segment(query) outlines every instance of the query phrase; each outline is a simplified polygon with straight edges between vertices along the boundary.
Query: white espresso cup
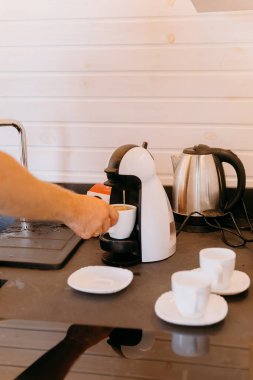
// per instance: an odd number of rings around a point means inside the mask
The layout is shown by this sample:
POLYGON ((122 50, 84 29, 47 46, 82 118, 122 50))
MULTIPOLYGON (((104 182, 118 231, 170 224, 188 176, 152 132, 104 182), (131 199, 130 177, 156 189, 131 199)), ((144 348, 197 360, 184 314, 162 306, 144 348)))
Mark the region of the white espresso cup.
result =
POLYGON ((230 249, 224 248, 204 248, 199 253, 199 258, 201 271, 205 274, 208 275, 211 281, 212 290, 221 290, 227 288, 230 284, 232 275, 235 268, 236 255, 234 251, 230 249))
POLYGON ((128 204, 111 204, 111 206, 115 207, 119 214, 119 217, 117 223, 108 230, 109 236, 115 239, 124 239, 128 238, 131 234, 133 230, 135 224, 136 216, 136 210, 137 210, 136 206, 128 204))
POLYGON ((211 288, 210 279, 201 272, 187 271, 180 271, 172 274, 171 281, 173 294, 173 298, 177 309, 182 316, 186 318, 199 318, 203 316, 205 312, 209 300, 210 292, 211 288))

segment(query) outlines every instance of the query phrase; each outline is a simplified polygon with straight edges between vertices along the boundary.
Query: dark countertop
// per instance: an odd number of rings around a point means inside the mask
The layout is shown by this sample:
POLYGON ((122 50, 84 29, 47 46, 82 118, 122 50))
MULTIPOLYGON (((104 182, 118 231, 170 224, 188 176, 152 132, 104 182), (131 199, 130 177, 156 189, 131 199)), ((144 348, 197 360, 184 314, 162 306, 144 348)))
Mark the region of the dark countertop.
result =
MULTIPOLYGON (((66 265, 61 270, 43 270, 0 267, 0 278, 8 280, 0 290, 0 319, 26 319, 52 321, 72 323, 83 323, 101 325, 117 325, 121 327, 138 327, 148 329, 166 329, 168 325, 158 319, 154 312, 154 303, 161 294, 171 289, 170 278, 173 272, 184 269, 198 268, 198 252, 202 247, 225 246, 219 239, 219 233, 190 233, 182 232, 179 236, 177 242, 177 250, 174 255, 163 261, 152 263, 144 263, 129 268, 134 274, 134 279, 130 286, 118 293, 106 295, 95 295, 82 293, 74 290, 67 285, 68 276, 77 269, 90 265, 103 265, 98 239, 91 239, 84 242, 66 265)), ((246 293, 235 296, 225 297, 229 303, 229 312, 222 329, 224 334, 228 336, 239 328, 242 334, 253 335, 253 326, 250 319, 253 314, 253 296, 251 288, 246 293)), ((253 275, 253 245, 249 243, 248 247, 236 250, 237 254, 236 270, 245 271, 252 279, 253 275)))
MULTIPOLYGON (((198 327, 193 328, 177 326, 163 322, 155 315, 154 308, 155 301, 163 293, 171 289, 170 278, 172 273, 179 270, 198 268, 198 252, 205 247, 227 247, 221 242, 219 233, 215 232, 205 233, 192 233, 182 232, 177 238, 177 252, 165 261, 141 264, 128 268, 134 272, 134 278, 130 286, 118 293, 107 295, 93 295, 75 291, 67 285, 68 276, 76 270, 89 265, 104 265, 101 260, 101 250, 97 239, 91 239, 83 243, 71 259, 61 270, 44 270, 0 267, 0 278, 7 280, 0 290, 0 319, 5 320, 40 321, 64 324, 79 324, 136 328, 144 330, 161 332, 204 335, 212 338, 212 347, 221 347, 228 349, 239 349, 243 359, 238 359, 238 368, 243 369, 243 373, 233 372, 237 379, 246 379, 251 373, 249 367, 253 337, 253 297, 252 286, 245 292, 239 295, 225 297, 228 303, 229 311, 225 320, 212 326, 198 327)), ((247 273, 253 279, 253 243, 246 247, 235 250, 237 254, 236 269, 247 273)), ((189 378, 179 376, 174 379, 189 378)), ((217 355, 222 355, 221 351, 217 351, 217 355)), ((226 361, 226 353, 222 360, 226 361)), ((217 379, 225 378, 217 375, 217 379)))

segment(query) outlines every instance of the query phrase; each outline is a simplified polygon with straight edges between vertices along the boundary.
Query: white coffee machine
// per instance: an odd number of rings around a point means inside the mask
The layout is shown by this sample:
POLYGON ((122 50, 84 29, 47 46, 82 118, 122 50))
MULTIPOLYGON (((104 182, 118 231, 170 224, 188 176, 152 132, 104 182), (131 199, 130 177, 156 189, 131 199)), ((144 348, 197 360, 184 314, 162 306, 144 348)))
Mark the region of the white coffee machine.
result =
POLYGON ((133 204, 137 206, 137 215, 135 227, 129 239, 119 240, 111 238, 108 233, 105 234, 100 237, 100 246, 106 252, 103 257, 103 261, 110 265, 117 266, 128 266, 133 265, 139 262, 153 262, 163 260, 172 255, 176 249, 176 233, 173 213, 166 193, 157 175, 154 160, 147 148, 147 142, 141 146, 133 145, 124 145, 116 149, 109 160, 108 166, 105 170, 108 180, 105 184, 112 187, 110 203, 122 203, 133 204))

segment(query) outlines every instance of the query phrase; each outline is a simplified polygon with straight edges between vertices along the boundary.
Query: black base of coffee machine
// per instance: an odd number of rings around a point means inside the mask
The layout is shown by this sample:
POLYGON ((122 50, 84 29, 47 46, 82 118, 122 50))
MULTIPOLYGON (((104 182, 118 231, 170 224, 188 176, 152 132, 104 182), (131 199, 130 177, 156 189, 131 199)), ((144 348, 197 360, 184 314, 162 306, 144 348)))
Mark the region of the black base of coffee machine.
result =
POLYGON ((141 259, 138 253, 138 245, 136 240, 130 239, 124 239, 120 240, 111 238, 108 233, 100 236, 100 245, 102 249, 107 252, 103 252, 102 261, 110 266, 123 267, 127 267, 135 265, 141 262, 141 259))

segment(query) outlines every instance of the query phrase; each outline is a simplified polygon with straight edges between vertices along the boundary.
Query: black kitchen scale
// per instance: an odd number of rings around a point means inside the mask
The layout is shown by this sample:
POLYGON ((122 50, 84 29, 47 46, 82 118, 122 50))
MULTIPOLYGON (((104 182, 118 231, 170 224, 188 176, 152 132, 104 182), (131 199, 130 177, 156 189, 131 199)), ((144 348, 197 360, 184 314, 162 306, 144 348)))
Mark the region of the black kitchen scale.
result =
POLYGON ((58 224, 53 222, 33 222, 18 220, 0 231, 0 265, 6 266, 45 269, 59 269, 68 261, 82 241, 82 239, 76 235, 69 228, 62 224, 58 224))

